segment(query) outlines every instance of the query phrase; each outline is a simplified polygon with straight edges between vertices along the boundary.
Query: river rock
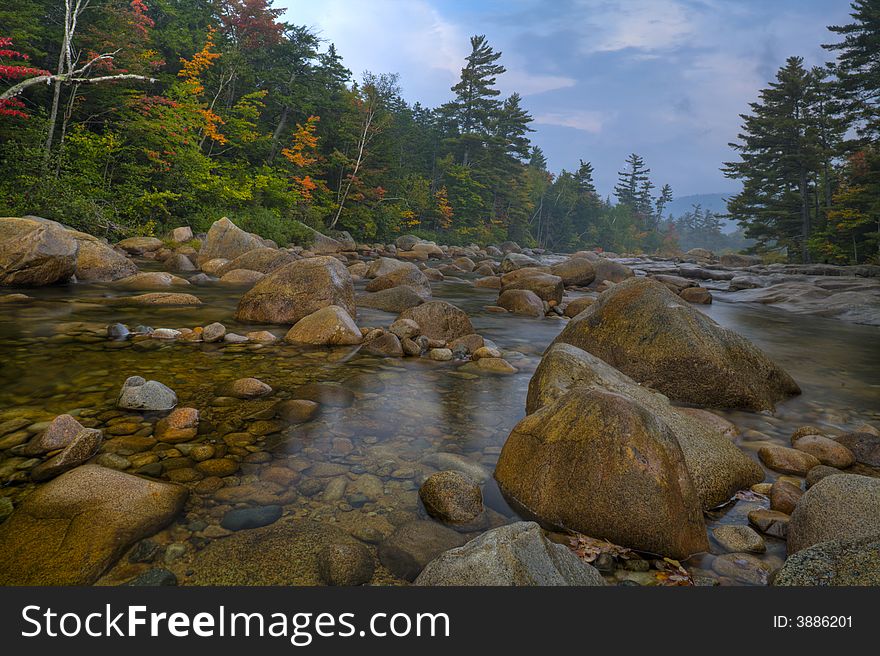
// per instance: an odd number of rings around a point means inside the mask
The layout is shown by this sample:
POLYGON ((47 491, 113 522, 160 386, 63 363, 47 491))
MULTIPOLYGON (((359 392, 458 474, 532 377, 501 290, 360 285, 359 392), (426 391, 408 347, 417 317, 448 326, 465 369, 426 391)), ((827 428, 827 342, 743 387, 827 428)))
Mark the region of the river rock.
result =
POLYGON ((294 324, 304 317, 326 306, 335 305, 345 310, 352 318, 356 317, 352 279, 346 268, 337 258, 322 256, 296 261, 285 265, 267 275, 241 297, 235 317, 240 321, 262 323, 294 324))
POLYGON ((560 277, 565 285, 585 286, 591 283, 595 279, 596 273, 594 266, 590 261, 584 258, 572 258, 558 264, 551 266, 550 271, 552 274, 560 277))
POLYGON ((177 287, 189 286, 190 283, 185 279, 166 272, 157 272, 141 272, 113 281, 113 287, 121 289, 136 291, 177 287))
POLYGON ((302 399, 291 399, 279 402, 276 406, 276 415, 291 423, 303 423, 312 419, 318 412, 320 408, 319 404, 313 401, 302 399))
POLYGON ((755 531, 751 527, 743 525, 721 525, 712 530, 713 535, 720 545, 729 552, 765 553, 766 549, 766 545, 764 539, 755 531))
POLYGON ((530 267, 536 267, 541 266, 540 262, 526 255, 509 251, 502 260, 500 269, 502 273, 507 273, 518 269, 530 267))
POLYGON ((594 283, 597 284, 603 281, 609 281, 615 283, 621 282, 634 276, 634 272, 627 266, 606 258, 600 258, 592 263, 595 271, 594 283))
POLYGON ((880 436, 866 432, 851 432, 835 437, 835 441, 846 447, 853 455, 857 462, 873 467, 880 467, 880 436))
POLYGON ((194 306, 202 304, 201 300, 194 295, 182 293, 156 292, 113 299, 113 304, 119 305, 138 306, 194 306))
POLYGON ((0 525, 0 550, 4 555, 4 567, 0 568, 0 585, 91 585, 135 542, 154 533, 169 523, 181 510, 188 494, 185 487, 153 481, 95 465, 83 465, 63 474, 37 489, 27 497, 9 519, 0 525))
POLYGON ((226 512, 221 520, 220 525, 227 530, 234 531, 257 528, 271 524, 278 520, 282 516, 283 508, 279 505, 267 505, 247 508, 237 508, 226 512))
POLYGON ((137 274, 138 268, 128 257, 96 238, 88 234, 75 231, 69 231, 78 244, 75 275, 79 282, 110 282, 137 274))
POLYGON ((399 267, 383 275, 376 277, 365 285, 366 292, 375 292, 396 287, 405 286, 412 288, 421 296, 429 298, 431 294, 431 288, 429 280, 416 266, 411 263, 400 263, 406 265, 403 267, 399 267))
POLYGON ((195 271, 196 267, 190 258, 181 253, 174 253, 164 260, 164 264, 170 271, 185 272, 195 271))
POLYGON ((102 431, 95 429, 83 428, 62 451, 48 460, 36 466, 31 472, 31 481, 40 482, 48 480, 81 465, 95 455, 102 441, 102 431))
POLYGON ((170 443, 179 443, 189 441, 196 437, 199 423, 199 412, 196 408, 181 407, 174 410, 166 417, 158 421, 154 430, 154 437, 161 442, 170 443))
POLYGON ((422 240, 420 238, 414 235, 402 235, 395 240, 395 244, 396 248, 402 251, 408 251, 412 249, 414 245, 420 242, 422 240))
POLYGON ((578 386, 521 420, 514 428, 504 445, 495 470, 495 477, 506 497, 530 515, 545 524, 572 530, 635 549, 680 559, 708 549, 705 526, 702 519, 701 504, 675 435, 669 427, 655 419, 651 410, 626 397, 594 387, 578 386))
POLYGON ((464 311, 449 303, 435 300, 405 310, 399 315, 398 319, 411 319, 419 325, 422 335, 430 339, 442 340, 448 342, 457 338, 476 332, 468 316, 464 311))
POLYGON ((564 314, 566 317, 573 318, 592 305, 595 301, 594 297, 586 296, 573 299, 565 307, 564 314))
POLYGON ((261 247, 244 253, 232 259, 216 269, 214 275, 223 276, 232 271, 240 269, 267 274, 284 265, 296 260, 295 256, 290 252, 273 248, 261 247))
POLYGON ((444 471, 433 474, 426 479, 419 490, 419 496, 429 515, 443 522, 453 524, 465 524, 473 521, 483 512, 482 495, 479 485, 459 472, 453 471, 444 471))
POLYGON ((366 584, 371 580, 375 569, 375 562, 372 554, 366 546, 354 541, 350 542, 346 541, 327 545, 321 551, 319 555, 319 575, 325 585, 334 586, 354 586, 366 584))
POLYGON ((769 468, 784 474, 792 474, 804 477, 810 469, 820 464, 819 460, 807 453, 786 447, 774 445, 765 445, 760 448, 758 452, 759 459, 769 468))
POLYGON ((223 340, 226 334, 226 327, 222 324, 218 322, 214 322, 205 326, 202 332, 202 338, 204 342, 209 343, 219 342, 223 340))
POLYGON ((208 231, 206 239, 199 250, 198 260, 199 265, 216 258, 224 258, 228 260, 232 260, 245 253, 265 246, 263 240, 256 235, 241 230, 227 218, 225 217, 213 223, 208 231))
POLYGON ((228 586, 233 585, 263 586, 316 585, 326 584, 324 559, 328 548, 334 545, 361 545, 355 539, 340 529, 329 524, 308 520, 296 521, 289 518, 283 518, 270 525, 250 530, 239 531, 228 537, 210 542, 193 562, 191 584, 228 586))
POLYGON ((836 468, 824 465, 820 465, 811 469, 808 473, 805 479, 805 484, 806 488, 810 488, 825 477, 844 473, 836 468))
POLYGON ((880 535, 880 479, 851 474, 841 474, 824 478, 808 489, 798 503, 791 517, 788 533, 788 553, 792 554, 818 543, 830 540, 849 540, 880 535))
POLYGON ((563 281, 561 277, 544 273, 537 273, 539 274, 524 277, 515 282, 505 284, 502 277, 502 296, 505 291, 523 289, 532 291, 535 294, 543 301, 552 302, 556 304, 561 303, 564 291, 563 281))
POLYGON ((602 293, 596 302, 569 322, 554 342, 572 344, 599 357, 640 383, 658 390, 673 400, 711 407, 734 407, 758 410, 771 409, 776 402, 801 391, 792 378, 745 338, 720 326, 708 317, 684 302, 660 283, 644 278, 631 278, 602 293))
POLYGON ((285 342, 320 346, 349 345, 359 344, 362 339, 360 330, 344 308, 334 305, 329 305, 299 320, 288 332, 284 338, 285 342))
POLYGON ((526 407, 526 412, 530 414, 560 397, 573 387, 592 386, 632 399, 673 432, 683 453, 686 465, 705 511, 727 502, 738 491, 763 480, 764 474, 760 466, 736 447, 724 433, 717 419, 709 421, 687 409, 672 407, 667 398, 637 383, 595 356, 568 344, 553 344, 547 352, 535 372, 529 384, 526 407))
POLYGON ((172 241, 176 243, 184 243, 193 240, 193 234, 192 229, 188 226, 175 227, 171 232, 169 236, 172 241))
POLYGON ((805 435, 794 441, 793 446, 796 450, 802 451, 815 457, 821 464, 841 469, 849 467, 854 464, 855 460, 852 452, 844 445, 832 439, 819 435, 805 435))
POLYGON ((233 286, 251 286, 266 276, 261 272, 245 269, 232 269, 221 276, 219 280, 221 284, 233 286))
POLYGON ((466 540, 461 534, 436 522, 423 520, 416 520, 401 525, 379 545, 378 553, 381 563, 396 576, 411 581, 415 579, 428 563, 442 553, 464 544, 466 540))
POLYGON ((160 239, 154 237, 144 236, 137 236, 124 239, 117 243, 117 247, 121 248, 130 254, 138 256, 158 251, 163 248, 164 244, 160 239))
POLYGON ((706 288, 696 286, 698 287, 689 287, 682 290, 679 295, 684 300, 690 303, 697 304, 711 304, 713 299, 712 295, 706 288))
POLYGON ((800 499, 803 495, 801 488, 785 480, 779 479, 772 484, 769 494, 770 498, 770 509, 791 515, 800 499))
POLYGON ((172 410, 178 403, 177 395, 169 387, 155 380, 148 381, 139 376, 130 376, 124 383, 116 402, 117 407, 132 410, 161 411, 172 410))
POLYGON ((762 260, 759 256, 736 254, 722 254, 719 259, 721 266, 740 268, 761 264, 762 260))
POLYGON ((362 354, 372 355, 380 357, 403 357, 403 351, 401 343, 398 337, 389 332, 383 332, 382 334, 366 341, 360 350, 362 354))
POLYGON ((46 428, 46 429, 37 435, 28 443, 16 448, 15 454, 29 457, 42 455, 46 453, 67 447, 85 428, 73 416, 66 414, 62 414, 54 418, 46 428))
POLYGON ((242 399, 251 399, 265 396, 272 393, 272 387, 257 378, 249 377, 244 377, 236 380, 223 387, 223 391, 224 395, 242 399))
POLYGON ((400 286, 382 290, 377 292, 357 295, 355 301, 357 306, 398 313, 421 304, 425 302, 425 297, 412 287, 406 286, 400 286))
POLYGON ((299 387, 294 390, 294 398, 310 400, 325 406, 343 408, 351 406, 354 403, 355 397, 354 393, 341 385, 337 385, 326 383, 309 383, 299 387))
POLYGON ((78 243, 69 232, 57 223, 33 218, 0 218, 0 286, 41 286, 66 281, 76 272, 78 243))
POLYGON ((880 586, 880 535, 852 540, 831 540, 815 544, 790 556, 771 581, 773 586, 880 586))
POLYGON ((760 508, 748 512, 748 521, 753 525, 761 532, 768 535, 782 539, 786 539, 791 518, 788 514, 774 510, 760 508))
POLYGON ((512 313, 525 316, 540 318, 544 316, 544 308, 543 301, 532 291, 525 289, 507 289, 500 294, 497 303, 501 307, 512 313))
POLYGON ((415 580, 415 585, 426 586, 601 586, 606 584, 600 573, 592 566, 581 560, 566 546, 550 542, 535 522, 517 522, 491 530, 462 546, 445 552, 430 562, 415 580))
POLYGON ((229 260, 225 258, 213 258, 200 264, 202 271, 211 276, 219 276, 221 271, 229 262, 229 260))

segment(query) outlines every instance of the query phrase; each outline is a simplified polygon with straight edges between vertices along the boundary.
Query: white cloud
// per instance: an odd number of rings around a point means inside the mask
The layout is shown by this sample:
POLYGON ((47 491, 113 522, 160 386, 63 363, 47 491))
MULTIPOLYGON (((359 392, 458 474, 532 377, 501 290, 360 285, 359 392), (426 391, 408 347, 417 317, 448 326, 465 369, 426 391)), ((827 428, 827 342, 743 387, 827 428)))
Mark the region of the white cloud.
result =
POLYGON ((585 12, 589 28, 584 35, 583 48, 585 52, 610 52, 630 49, 653 51, 677 47, 697 32, 697 19, 692 9, 675 0, 633 0, 611 3, 599 0, 582 0, 581 4, 585 12))
POLYGON ((534 117, 535 123, 540 124, 558 126, 571 128, 594 134, 599 134, 602 130, 604 125, 609 118, 601 112, 585 110, 573 110, 571 111, 549 112, 540 113, 534 117))

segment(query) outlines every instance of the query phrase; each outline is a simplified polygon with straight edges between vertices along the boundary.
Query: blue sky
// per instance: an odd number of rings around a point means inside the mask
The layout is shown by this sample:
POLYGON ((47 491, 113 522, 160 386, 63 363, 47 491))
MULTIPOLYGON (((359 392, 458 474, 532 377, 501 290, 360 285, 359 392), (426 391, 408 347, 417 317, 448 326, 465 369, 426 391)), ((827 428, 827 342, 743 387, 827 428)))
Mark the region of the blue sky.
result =
POLYGON ((718 172, 722 162, 733 157, 727 144, 736 138, 742 114, 790 54, 802 56, 809 65, 824 63, 830 55, 819 46, 834 39, 825 26, 848 22, 849 0, 276 0, 275 6, 288 8, 284 20, 312 27, 323 39, 335 43, 346 64, 357 77, 364 71, 399 73, 404 98, 434 107, 448 100, 469 49, 470 34, 486 34, 490 44, 503 52, 502 63, 509 69, 497 84, 505 95, 518 90, 535 120, 532 141, 543 148, 553 171, 576 168, 579 157, 594 163, 599 192, 609 194, 627 154, 634 151, 646 158, 656 184, 670 183, 676 196, 736 190, 735 184, 718 172))

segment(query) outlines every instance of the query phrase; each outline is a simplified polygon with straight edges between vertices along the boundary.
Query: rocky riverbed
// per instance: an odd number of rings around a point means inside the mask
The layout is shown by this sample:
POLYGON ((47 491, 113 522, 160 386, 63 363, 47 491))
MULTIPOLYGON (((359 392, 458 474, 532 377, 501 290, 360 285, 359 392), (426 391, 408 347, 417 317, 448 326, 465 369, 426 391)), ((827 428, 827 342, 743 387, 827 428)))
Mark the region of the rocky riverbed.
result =
POLYGON ((880 389, 877 268, 767 266, 699 251, 674 261, 585 252, 567 255, 532 252, 511 244, 451 249, 404 236, 394 244, 362 244, 318 235, 310 249, 282 248, 221 219, 203 236, 181 227, 166 238, 136 237, 112 246, 44 219, 0 219, 0 352, 0 584, 287 584, 724 585, 880 583, 875 543, 880 535, 880 389))

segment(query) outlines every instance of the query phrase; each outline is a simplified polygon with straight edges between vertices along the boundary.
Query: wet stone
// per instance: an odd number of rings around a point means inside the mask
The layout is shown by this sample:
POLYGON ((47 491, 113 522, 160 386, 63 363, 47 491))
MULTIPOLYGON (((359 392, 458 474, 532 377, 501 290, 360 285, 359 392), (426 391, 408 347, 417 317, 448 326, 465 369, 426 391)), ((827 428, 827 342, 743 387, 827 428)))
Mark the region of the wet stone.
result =
POLYGON ((274 523, 281 517, 283 510, 279 505, 264 506, 251 508, 244 508, 231 510, 224 515, 220 525, 227 530, 236 531, 246 529, 256 528, 274 523))

